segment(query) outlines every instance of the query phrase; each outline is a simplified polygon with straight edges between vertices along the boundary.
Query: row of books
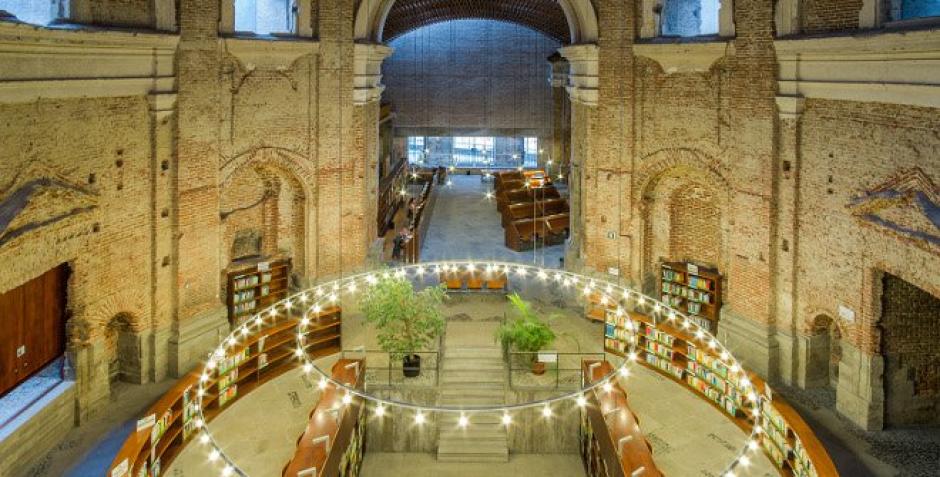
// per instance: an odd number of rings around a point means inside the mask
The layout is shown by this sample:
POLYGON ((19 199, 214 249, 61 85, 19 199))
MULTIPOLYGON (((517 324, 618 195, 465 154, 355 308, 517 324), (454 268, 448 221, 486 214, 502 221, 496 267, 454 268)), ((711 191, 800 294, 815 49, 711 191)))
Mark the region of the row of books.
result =
POLYGON ((650 325, 644 325, 644 333, 647 339, 651 340, 656 341, 665 345, 673 346, 675 337, 669 334, 659 330, 650 325))
POLYGON ((259 282, 259 276, 255 275, 243 275, 245 276, 240 276, 233 279, 233 285, 236 290, 241 290, 246 288, 250 288, 256 286, 259 282))
POLYGON ((624 328, 617 327, 611 323, 605 323, 605 337, 619 340, 626 341, 630 340, 633 334, 624 328))
POLYGON ((219 377, 218 384, 218 388, 220 391, 225 389, 238 380, 239 369, 236 367, 229 372, 219 377))
POLYGON ((220 392, 218 399, 219 407, 221 407, 237 397, 237 384, 233 384, 220 392))
POLYGON ((689 385, 703 394, 715 402, 732 416, 736 416, 738 412, 738 406, 734 400, 712 387, 708 383, 697 376, 690 373, 686 373, 686 380, 689 385))
POLYGON ((671 360, 663 358, 655 354, 649 353, 645 353, 645 358, 647 362, 667 372, 681 380, 683 377, 684 373, 683 369, 673 364, 671 360))
POLYGON ((664 281, 676 282, 681 283, 685 283, 685 274, 668 268, 662 268, 662 277, 664 281))
POLYGON ((217 375, 220 377, 239 365, 249 357, 250 353, 249 348, 244 348, 243 350, 227 356, 220 360, 217 365, 217 375))
POLYGON ((662 357, 667 359, 672 360, 674 356, 674 352, 672 347, 668 346, 652 341, 647 341, 645 347, 646 351, 649 353, 655 354, 662 357))
POLYGON ((690 275, 688 279, 688 286, 695 289, 710 291, 714 291, 714 282, 711 280, 693 275, 690 275))
POLYGON ((683 286, 683 285, 667 282, 662 282, 662 292, 668 294, 682 297, 692 302, 695 302, 708 304, 712 303, 712 297, 710 293, 701 291, 683 286))
POLYGON ((233 314, 238 315, 247 313, 251 313, 255 308, 257 304, 257 300, 252 300, 247 302, 235 304, 233 307, 233 314))
POLYGON ((668 306, 673 308, 677 308, 681 306, 684 301, 683 297, 667 294, 662 294, 661 297, 661 301, 668 306))
POLYGON ((743 396, 737 388, 725 379, 717 375, 708 368, 696 362, 691 361, 687 363, 687 367, 690 373, 695 375, 700 379, 712 385, 712 387, 719 391, 733 401, 740 407, 743 403, 743 396))

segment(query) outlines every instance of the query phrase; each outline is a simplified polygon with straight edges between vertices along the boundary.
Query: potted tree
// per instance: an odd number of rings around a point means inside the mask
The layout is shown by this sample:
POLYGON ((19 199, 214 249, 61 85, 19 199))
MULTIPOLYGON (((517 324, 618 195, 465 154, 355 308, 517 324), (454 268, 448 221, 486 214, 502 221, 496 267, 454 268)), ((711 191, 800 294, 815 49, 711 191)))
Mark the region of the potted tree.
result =
POLYGON ((514 293, 508 296, 510 303, 511 313, 515 317, 510 321, 502 324, 496 331, 496 339, 502 346, 505 352, 512 350, 525 353, 524 358, 530 365, 534 374, 539 375, 545 373, 545 364, 537 359, 536 353, 553 342, 556 336, 547 322, 540 319, 530 303, 524 300, 514 293))
POLYGON ((419 375, 421 358, 415 352, 424 349, 443 332, 445 322, 439 306, 445 295, 443 286, 425 288, 419 292, 415 292, 413 284, 404 277, 396 277, 389 274, 381 276, 375 284, 364 291, 360 303, 365 319, 376 327, 380 347, 394 358, 400 358, 403 362, 403 372, 406 377, 415 377, 419 375))

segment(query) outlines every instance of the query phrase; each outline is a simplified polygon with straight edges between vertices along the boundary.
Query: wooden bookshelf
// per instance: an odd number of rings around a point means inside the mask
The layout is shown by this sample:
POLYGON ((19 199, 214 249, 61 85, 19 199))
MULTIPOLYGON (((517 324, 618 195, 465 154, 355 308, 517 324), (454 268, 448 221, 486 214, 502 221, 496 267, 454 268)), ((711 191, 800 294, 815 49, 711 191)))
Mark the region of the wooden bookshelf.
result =
POLYGON ((226 270, 226 289, 228 313, 229 320, 233 327, 241 325, 247 318, 276 302, 286 298, 289 292, 291 265, 291 258, 279 258, 270 260, 256 259, 235 263, 226 270))
MULTIPOLYGON (((201 366, 181 379, 144 413, 143 417, 154 416, 156 425, 131 433, 112 462, 108 475, 135 477, 159 477, 196 433, 195 420, 198 413, 199 402, 196 396, 197 384, 205 371, 210 377, 204 384, 205 392, 202 401, 202 413, 209 422, 231 404, 258 387, 301 364, 294 356, 297 345, 296 329, 299 319, 293 317, 284 319, 268 328, 241 341, 231 349, 212 371, 201 366)), ((316 358, 341 352, 341 310, 336 306, 311 316, 311 324, 304 333, 304 346, 309 356, 316 358)))
MULTIPOLYGON (((579 437, 582 460, 588 477, 623 477, 637 475, 648 477, 663 476, 653 460, 651 447, 640 430, 638 419, 631 409, 625 391, 618 385, 614 385, 610 393, 597 388, 586 395, 589 404, 580 410, 581 422, 579 437)), ((612 372, 613 368, 609 362, 596 360, 582 360, 582 387, 595 383, 612 372)))
POLYGON ((400 193, 407 187, 408 175, 407 158, 402 158, 396 165, 392 167, 388 174, 380 180, 378 197, 377 212, 377 233, 379 237, 384 236, 387 231, 394 228, 394 219, 395 215, 404 202, 404 196, 400 193))
POLYGON ((686 314, 696 323, 713 333, 717 331, 721 301, 721 276, 717 270, 705 268, 689 262, 668 262, 662 264, 659 283, 661 301, 686 314))
POLYGON ((605 351, 623 357, 633 343, 638 354, 637 362, 684 386, 719 410, 743 430, 749 434, 759 422, 765 431, 761 439, 764 452, 777 467, 781 475, 803 477, 838 476, 830 457, 815 435, 798 414, 781 398, 772 394, 769 386, 757 376, 743 370, 738 373, 731 372, 731 368, 709 344, 704 337, 700 339, 693 334, 668 323, 655 324, 651 317, 635 313, 624 312, 619 316, 608 312, 604 331, 605 351), (759 419, 744 411, 747 400, 742 382, 746 376, 755 393, 763 393, 771 405, 763 407, 759 419))
MULTIPOLYGON (((363 455, 366 429, 365 404, 363 399, 355 398, 347 405, 334 410, 334 405, 340 401, 344 392, 333 386, 329 386, 322 393, 317 405, 310 414, 310 419, 304 431, 298 439, 295 454, 282 470, 282 477, 296 477, 305 470, 316 468, 316 476, 354 477, 358 475, 363 455), (316 440, 327 435, 327 440, 316 440)), ((364 389, 365 360, 361 359, 341 359, 332 367, 331 374, 333 379, 359 389, 364 389)))

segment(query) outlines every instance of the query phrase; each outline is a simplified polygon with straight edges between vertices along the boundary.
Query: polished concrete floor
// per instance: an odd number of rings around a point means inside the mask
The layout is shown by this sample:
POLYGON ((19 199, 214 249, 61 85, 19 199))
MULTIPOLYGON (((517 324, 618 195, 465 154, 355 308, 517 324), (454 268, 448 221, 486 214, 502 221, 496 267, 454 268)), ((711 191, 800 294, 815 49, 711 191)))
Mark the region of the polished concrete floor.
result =
POLYGON ((448 177, 452 184, 440 186, 437 201, 432 213, 427 239, 423 243, 421 255, 422 261, 453 259, 495 260, 532 263, 557 269, 564 254, 564 245, 556 245, 523 252, 514 251, 504 246, 504 233, 495 200, 486 198, 486 193, 492 190, 492 183, 483 183, 480 175, 454 175, 448 177))

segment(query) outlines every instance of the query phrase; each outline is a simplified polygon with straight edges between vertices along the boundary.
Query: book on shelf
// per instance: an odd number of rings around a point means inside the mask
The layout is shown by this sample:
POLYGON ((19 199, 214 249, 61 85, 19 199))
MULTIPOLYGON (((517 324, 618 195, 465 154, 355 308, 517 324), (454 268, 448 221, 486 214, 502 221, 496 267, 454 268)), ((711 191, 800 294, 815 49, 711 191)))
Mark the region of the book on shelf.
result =
POLYGON ((258 355, 258 369, 262 369, 268 366, 268 354, 266 353, 262 353, 258 355))
POLYGON ((161 474, 161 464, 160 459, 159 457, 154 460, 154 461, 151 468, 151 477, 159 477, 161 474))
POLYGON ((237 396, 237 384, 233 384, 220 393, 218 398, 219 406, 220 408, 232 400, 237 396))

